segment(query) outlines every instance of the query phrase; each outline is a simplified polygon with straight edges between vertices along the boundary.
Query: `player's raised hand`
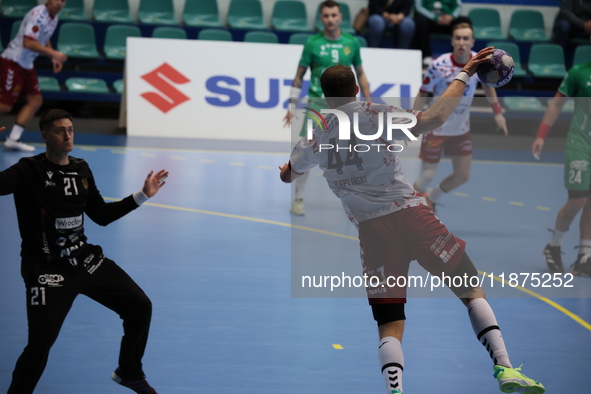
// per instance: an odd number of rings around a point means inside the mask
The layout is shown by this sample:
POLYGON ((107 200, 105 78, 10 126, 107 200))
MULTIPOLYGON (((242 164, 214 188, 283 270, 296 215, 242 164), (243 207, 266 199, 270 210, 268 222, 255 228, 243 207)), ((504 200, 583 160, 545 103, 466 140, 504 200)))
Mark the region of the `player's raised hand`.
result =
POLYGON ((144 185, 141 191, 149 198, 154 196, 162 186, 166 183, 165 180, 168 176, 169 172, 165 170, 161 170, 154 174, 154 171, 150 171, 145 180, 144 185))
POLYGON ((462 69, 467 72, 471 77, 477 70, 478 66, 482 63, 489 61, 490 57, 492 56, 495 48, 491 46, 483 49, 470 59, 467 64, 462 69))

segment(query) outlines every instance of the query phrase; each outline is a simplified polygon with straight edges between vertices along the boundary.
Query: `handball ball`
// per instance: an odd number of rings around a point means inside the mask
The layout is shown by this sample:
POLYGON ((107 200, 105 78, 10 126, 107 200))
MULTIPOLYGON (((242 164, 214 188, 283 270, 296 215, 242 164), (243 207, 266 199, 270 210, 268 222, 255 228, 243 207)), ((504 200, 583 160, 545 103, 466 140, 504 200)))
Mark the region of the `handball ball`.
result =
POLYGON ((477 72, 478 77, 482 84, 496 88, 506 85, 512 78, 514 71, 514 62, 511 56, 503 50, 499 49, 494 49, 493 55, 488 62, 481 63, 478 67, 477 72))

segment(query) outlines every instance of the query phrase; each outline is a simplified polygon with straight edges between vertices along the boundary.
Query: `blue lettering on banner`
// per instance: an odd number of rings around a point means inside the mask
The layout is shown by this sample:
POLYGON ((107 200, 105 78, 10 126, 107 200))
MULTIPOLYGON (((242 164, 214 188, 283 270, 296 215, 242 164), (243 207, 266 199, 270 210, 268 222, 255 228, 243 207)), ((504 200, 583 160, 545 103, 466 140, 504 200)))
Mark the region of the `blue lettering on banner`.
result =
MULTIPOLYGON (((218 96, 205 96, 206 102, 214 106, 223 107, 230 107, 235 106, 241 103, 243 97, 240 88, 242 84, 238 79, 228 76, 213 76, 206 80, 206 88, 208 92, 218 96), (231 88, 235 86, 239 88, 231 88)), ((256 96, 256 86, 257 80, 254 78, 245 78, 244 89, 244 99, 247 105, 254 108, 266 109, 273 108, 279 105, 280 95, 280 86, 287 87, 293 83, 293 79, 285 79, 281 82, 279 79, 268 79, 268 97, 266 101, 259 101, 256 96)), ((371 98, 377 98, 387 95, 385 94, 397 84, 389 83, 383 83, 371 92, 371 98)), ((410 84, 400 84, 400 93, 399 97, 408 99, 402 101, 402 107, 410 108, 410 84)), ((301 97, 304 97, 309 87, 309 80, 304 80, 302 86, 302 90, 301 97)), ((284 109, 288 107, 289 97, 282 104, 284 109)))

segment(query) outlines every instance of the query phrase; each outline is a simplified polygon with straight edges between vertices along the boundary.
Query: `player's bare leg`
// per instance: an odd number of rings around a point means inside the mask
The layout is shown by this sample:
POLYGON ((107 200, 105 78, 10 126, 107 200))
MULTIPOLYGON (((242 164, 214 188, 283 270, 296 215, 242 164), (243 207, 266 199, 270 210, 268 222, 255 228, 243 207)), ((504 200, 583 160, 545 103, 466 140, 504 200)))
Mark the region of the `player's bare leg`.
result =
MULTIPOLYGON (((569 198, 566 204, 562 207, 558 213, 555 224, 551 237, 547 245, 544 247, 543 252, 548 268, 553 272, 558 273, 563 273, 564 271, 561 254, 562 254, 561 248, 563 239, 574 219, 583 207, 586 206, 588 198, 584 197, 579 198, 569 198)), ((583 238, 583 233, 581 233, 581 238, 583 238)))
POLYGON ((439 163, 431 163, 422 161, 421 173, 420 173, 419 177, 413 186, 415 190, 426 196, 425 197, 426 201, 430 208, 434 211, 435 207, 431 200, 430 201, 429 196, 426 192, 429 185, 435 177, 439 163))
POLYGON ((306 171, 303 175, 297 178, 294 183, 295 184, 294 189, 294 200, 291 207, 290 211, 293 215, 300 216, 305 215, 305 212, 303 200, 305 187, 307 183, 309 177, 310 171, 306 171))
POLYGON ((404 359, 401 344, 404 328, 405 320, 399 320, 383 324, 378 327, 380 342, 378 349, 378 355, 381 367, 384 382, 387 394, 398 393, 402 393, 402 374, 404 366, 404 359))
POLYGON ((427 195, 429 201, 435 206, 445 194, 455 189, 465 183, 469 180, 471 167, 472 155, 466 155, 464 156, 453 156, 451 157, 453 169, 453 173, 447 177, 427 195))
POLYGON ((573 267, 572 272, 575 275, 585 275, 591 278, 591 199, 587 197, 580 219, 580 240, 578 248, 578 255, 573 267))
MULTIPOLYGON (((36 149, 32 146, 20 142, 20 138, 25 129, 35 114, 43 104, 42 95, 27 95, 27 102, 21 109, 17 115, 15 124, 14 124, 10 133, 5 143, 5 148, 14 150, 27 151, 31 152, 36 149)), ((0 107, 0 113, 4 108, 0 107)))

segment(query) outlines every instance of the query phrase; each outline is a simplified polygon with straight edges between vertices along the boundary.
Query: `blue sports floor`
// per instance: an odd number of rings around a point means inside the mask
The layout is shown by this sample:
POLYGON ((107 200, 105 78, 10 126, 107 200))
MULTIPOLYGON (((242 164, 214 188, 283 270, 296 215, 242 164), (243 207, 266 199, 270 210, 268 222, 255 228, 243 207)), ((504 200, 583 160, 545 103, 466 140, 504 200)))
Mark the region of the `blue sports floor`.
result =
MULTIPOLYGON (((160 394, 172 393, 237 394, 360 394, 384 392, 377 356, 377 330, 365 298, 292 298, 299 280, 292 278, 292 252, 310 265, 322 265, 326 258, 341 256, 345 265, 361 272, 355 231, 316 168, 311 175, 306 197, 307 216, 293 219, 289 213, 291 186, 280 183, 277 166, 287 161, 289 150, 228 150, 225 143, 202 145, 207 148, 154 148, 159 142, 118 137, 77 135, 77 146, 71 155, 85 158, 93 170, 99 189, 106 199, 122 198, 140 189, 147 172, 164 168, 171 172, 165 187, 143 207, 103 229, 87 220, 86 232, 90 242, 102 245, 106 255, 123 267, 153 300, 154 310, 150 338, 144 361, 147 378, 160 394)), ((445 198, 437 216, 458 236, 467 241, 467 250, 479 270, 509 279, 509 273, 547 274, 541 251, 547 241, 557 212, 566 200, 560 155, 549 155, 547 163, 532 163, 526 151, 475 151, 471 180, 445 198)), ((574 287, 535 287, 521 275, 518 289, 494 279, 483 283, 499 322, 514 367, 525 361, 524 372, 544 383, 549 394, 589 392, 587 373, 591 370, 591 279, 575 277, 570 283, 574 287)), ((436 298, 424 291, 408 301, 406 330, 403 343, 405 353, 404 394, 482 394, 499 392, 488 354, 475 338, 464 306, 446 291, 436 298)), ((116 366, 122 327, 117 315, 82 296, 78 298, 65 323, 36 392, 68 394, 131 393, 109 379, 116 366)), ((7 390, 14 365, 27 340, 24 287, 20 275, 20 241, 12 196, 1 196, 0 201, 0 392, 7 390)), ((564 260, 567 267, 575 260, 578 235, 578 217, 564 240, 564 260)), ((403 168, 411 182, 418 177, 420 164, 413 146, 404 151, 403 168)), ((27 155, 0 150, 0 171, 27 155)), ((450 161, 443 160, 433 186, 451 171, 450 161)))

